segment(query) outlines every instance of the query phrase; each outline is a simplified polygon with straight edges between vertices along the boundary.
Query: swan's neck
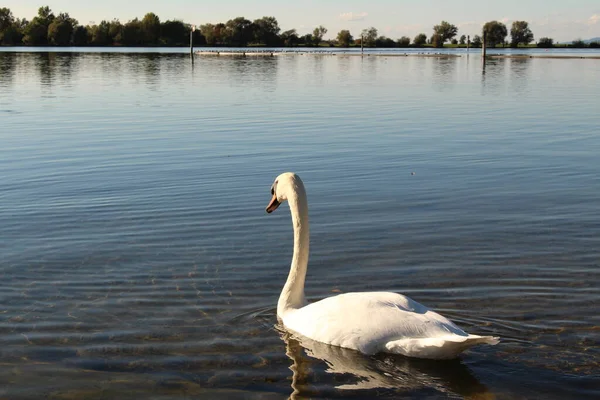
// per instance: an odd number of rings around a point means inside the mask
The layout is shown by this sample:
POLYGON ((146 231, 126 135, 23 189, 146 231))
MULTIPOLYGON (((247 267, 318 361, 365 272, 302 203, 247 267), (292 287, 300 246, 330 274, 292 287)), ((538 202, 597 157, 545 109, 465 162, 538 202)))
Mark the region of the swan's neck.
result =
POLYGON ((292 261, 290 271, 286 282, 279 298, 277 310, 278 317, 282 317, 288 311, 300 308, 307 304, 304 293, 305 278, 306 274, 309 254, 309 230, 308 207, 306 195, 301 183, 292 194, 294 195, 288 197, 288 201, 290 208, 294 233, 294 244, 292 261))

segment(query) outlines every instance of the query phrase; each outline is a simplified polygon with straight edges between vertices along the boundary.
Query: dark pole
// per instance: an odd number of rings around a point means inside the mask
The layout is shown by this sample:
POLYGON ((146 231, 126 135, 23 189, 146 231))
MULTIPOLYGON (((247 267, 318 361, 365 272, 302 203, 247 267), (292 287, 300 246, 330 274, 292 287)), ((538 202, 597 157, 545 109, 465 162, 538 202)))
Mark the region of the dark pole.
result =
POLYGON ((361 54, 364 54, 364 35, 361 34, 361 54))
POLYGON ((486 54, 487 40, 487 33, 484 29, 483 35, 482 52, 482 56, 485 61, 486 54))
POLYGON ((195 25, 192 25, 190 33, 190 54, 193 54, 193 34, 196 28, 195 25))

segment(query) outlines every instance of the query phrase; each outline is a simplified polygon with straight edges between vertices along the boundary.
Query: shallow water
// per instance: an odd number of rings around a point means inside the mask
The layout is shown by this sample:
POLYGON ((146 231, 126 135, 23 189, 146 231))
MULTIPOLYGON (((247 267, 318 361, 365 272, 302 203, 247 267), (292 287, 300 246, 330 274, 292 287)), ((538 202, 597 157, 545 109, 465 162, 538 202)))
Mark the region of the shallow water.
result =
POLYGON ((183 54, 56 53, 0 53, 0 396, 8 398, 280 398, 597 398, 600 394, 600 269, 600 211, 599 60, 527 59, 491 59, 483 70, 478 56, 453 58, 288 56, 269 58, 194 57, 183 54), (311 301, 347 291, 384 290, 404 293, 446 315, 471 333, 499 335, 501 344, 468 350, 459 360, 439 362, 384 356, 370 357, 308 341, 301 344, 276 328, 275 304, 288 272, 292 238, 287 206, 268 216, 264 212, 273 178, 288 169, 300 173, 308 189, 311 216, 311 259, 306 291, 311 301))

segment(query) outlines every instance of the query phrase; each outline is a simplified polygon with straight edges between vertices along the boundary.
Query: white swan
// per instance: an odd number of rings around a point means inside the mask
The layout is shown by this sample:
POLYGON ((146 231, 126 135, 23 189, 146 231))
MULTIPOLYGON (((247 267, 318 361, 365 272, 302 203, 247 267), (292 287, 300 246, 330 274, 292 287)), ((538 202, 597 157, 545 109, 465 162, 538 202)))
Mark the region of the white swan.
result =
POLYGON ((291 267, 288 277, 278 301, 277 314, 286 329, 313 340, 331 345, 357 350, 365 354, 373 354, 381 352, 400 354, 411 357, 438 359, 453 358, 466 349, 478 344, 498 344, 498 337, 472 335, 468 334, 447 319, 408 297, 396 293, 386 292, 365 292, 340 294, 308 305, 305 297, 304 289, 309 253, 309 227, 307 198, 303 182, 297 174, 287 172, 278 176, 271 188, 272 198, 266 209, 267 213, 273 212, 285 200, 289 202, 294 232, 294 246, 291 267))

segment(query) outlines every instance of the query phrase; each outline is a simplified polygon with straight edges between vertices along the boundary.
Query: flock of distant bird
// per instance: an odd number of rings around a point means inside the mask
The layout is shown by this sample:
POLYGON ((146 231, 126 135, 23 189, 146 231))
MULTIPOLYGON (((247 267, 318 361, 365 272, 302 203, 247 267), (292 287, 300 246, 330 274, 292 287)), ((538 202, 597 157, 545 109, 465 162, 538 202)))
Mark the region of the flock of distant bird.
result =
POLYGON ((275 51, 271 50, 237 50, 230 49, 226 50, 205 50, 197 51, 196 54, 201 55, 257 55, 272 56, 282 54, 289 54, 302 55, 306 54, 317 55, 330 55, 334 56, 341 55, 362 55, 371 56, 402 55, 406 56, 413 55, 422 55, 435 56, 452 55, 456 56, 456 54, 445 53, 441 52, 430 52, 400 53, 365 52, 349 51, 338 51, 314 50, 304 50, 300 51, 296 50, 279 50, 275 51))

